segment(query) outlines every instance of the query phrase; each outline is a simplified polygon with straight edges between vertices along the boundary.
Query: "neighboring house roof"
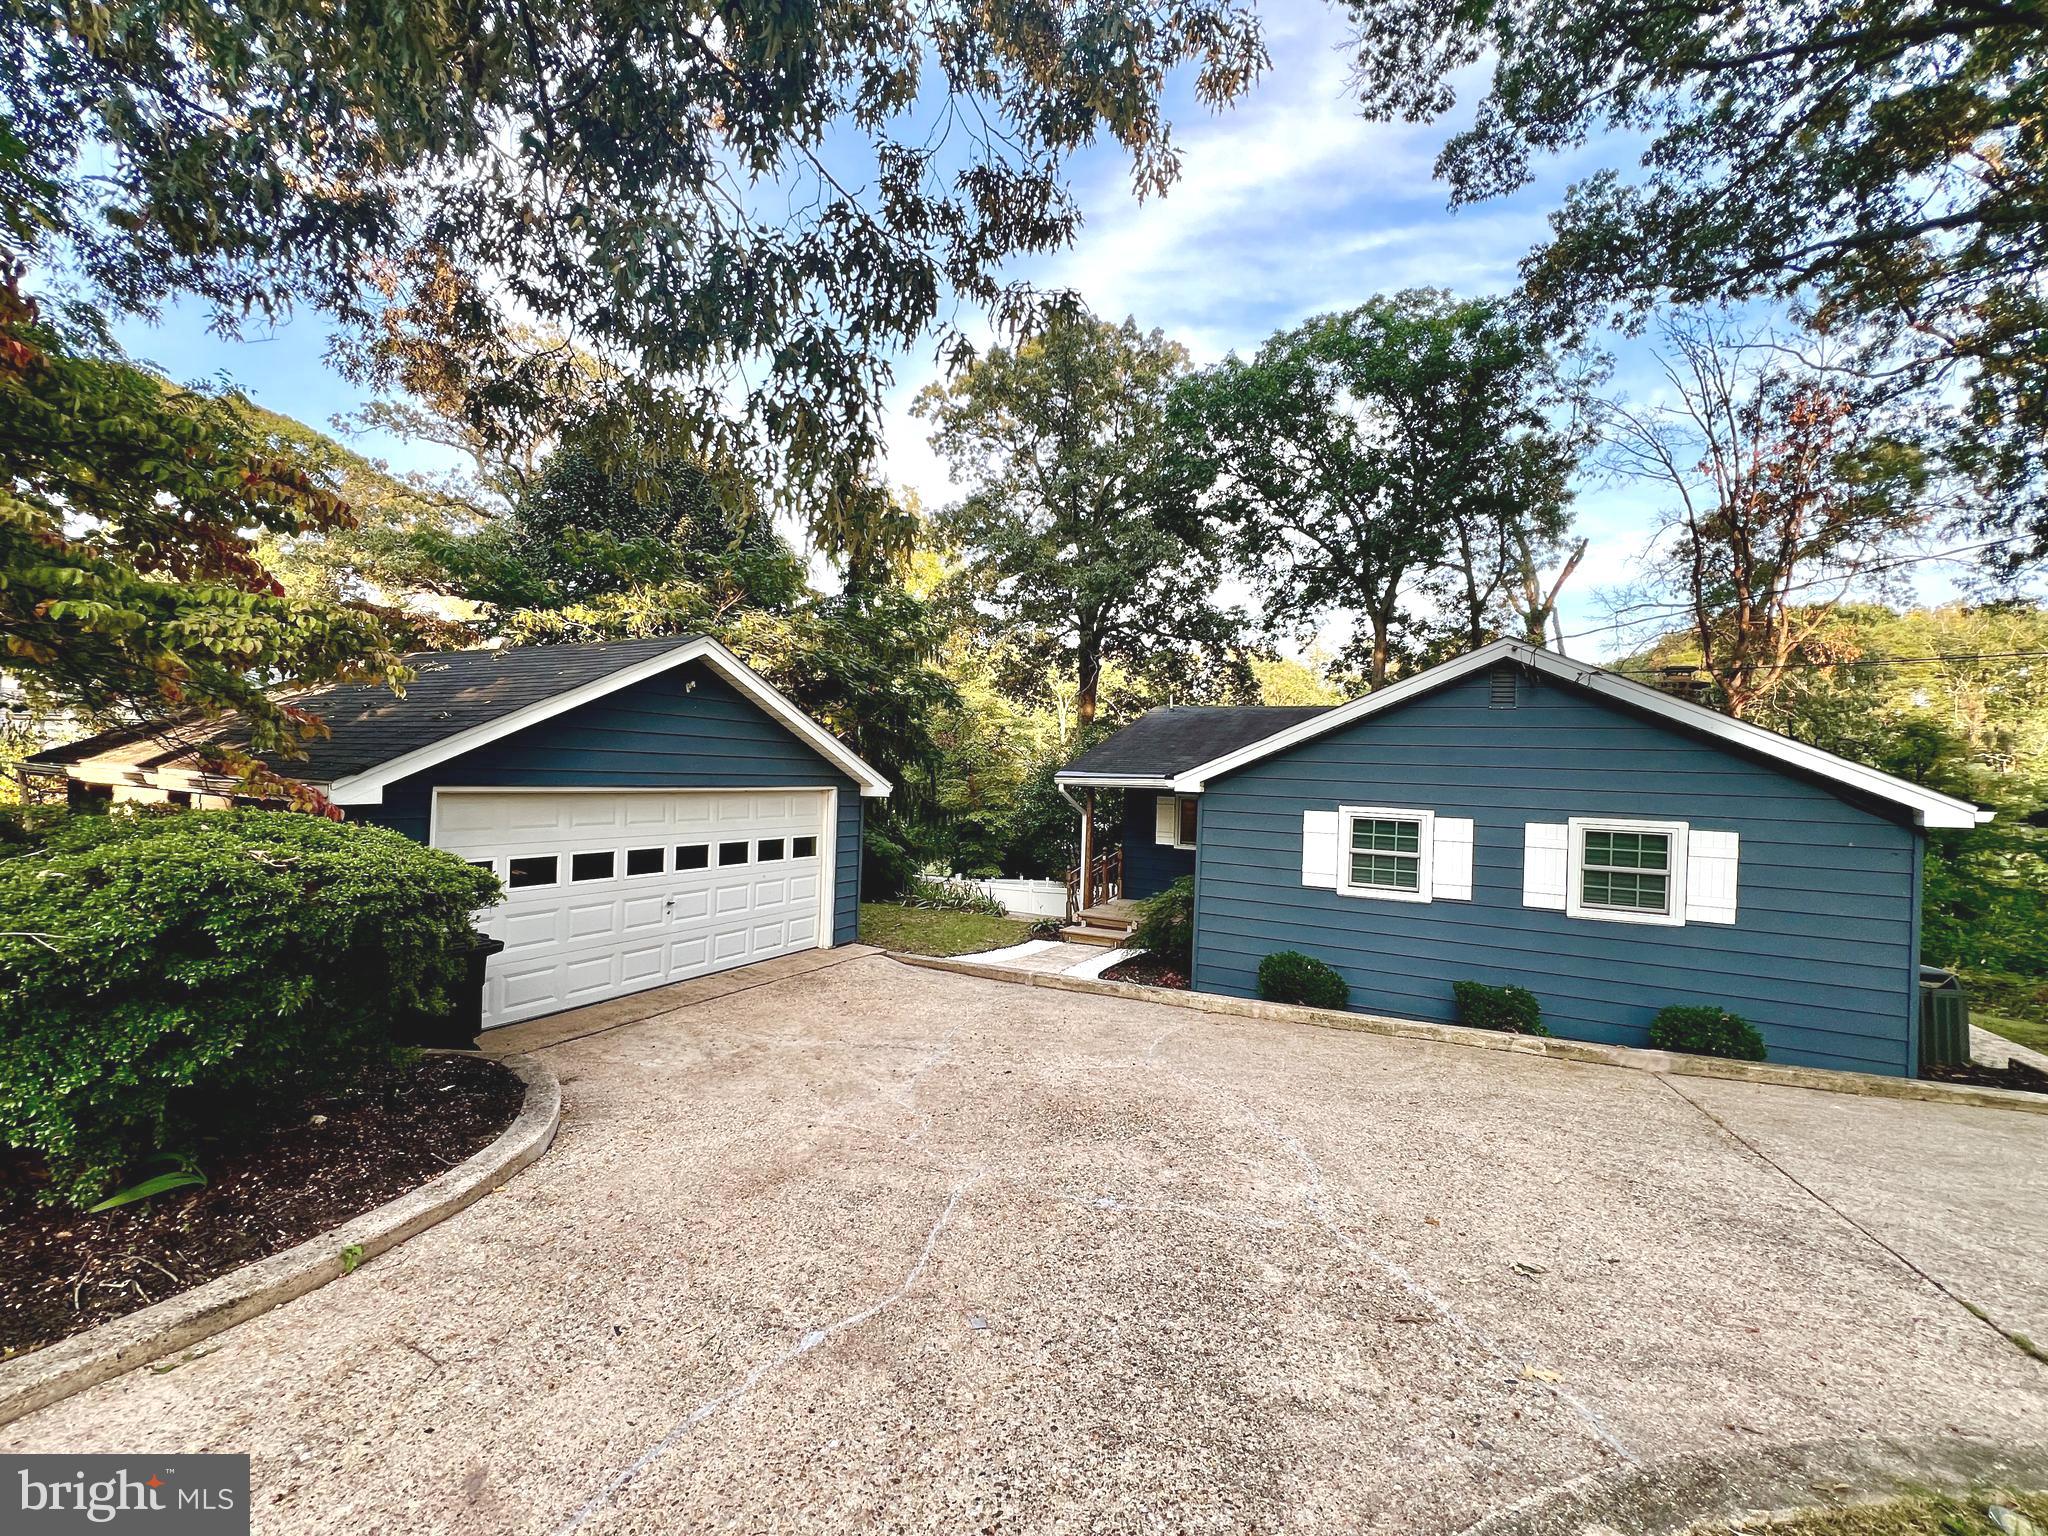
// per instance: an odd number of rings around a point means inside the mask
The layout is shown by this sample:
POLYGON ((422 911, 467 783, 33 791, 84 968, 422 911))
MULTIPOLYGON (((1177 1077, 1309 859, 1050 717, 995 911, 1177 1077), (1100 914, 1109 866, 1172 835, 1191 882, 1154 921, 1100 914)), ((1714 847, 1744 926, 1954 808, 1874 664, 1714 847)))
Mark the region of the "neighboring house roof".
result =
POLYGON ((1160 788, 1182 771, 1254 743, 1325 713, 1330 706, 1249 706, 1245 707, 1170 707, 1155 709, 1087 751, 1057 773, 1057 780, 1077 784, 1153 785, 1160 788))
POLYGON ((1597 667, 1513 640, 1501 640, 1239 747, 1219 752, 1174 774, 1169 787, 1181 793, 1198 793, 1216 778, 1501 663, 1513 663, 1737 749, 1749 751, 1781 765, 1911 812, 1919 825, 1931 828, 1968 828, 1990 820, 1995 814, 1958 799, 1883 773, 1597 667))
MULTIPOLYGON (((702 661, 861 785, 863 795, 886 796, 890 783, 716 641, 699 635, 644 640, 416 653, 405 659, 417 674, 401 697, 380 684, 337 684, 291 694, 288 701, 323 718, 331 734, 305 743, 305 759, 266 758, 272 766, 324 789, 338 804, 375 804, 389 783, 692 661, 702 661)), ((238 741, 238 722, 231 716, 221 721, 147 732, 125 729, 33 755, 27 763, 93 782, 141 782, 169 788, 214 787, 196 763, 201 750, 238 741)))

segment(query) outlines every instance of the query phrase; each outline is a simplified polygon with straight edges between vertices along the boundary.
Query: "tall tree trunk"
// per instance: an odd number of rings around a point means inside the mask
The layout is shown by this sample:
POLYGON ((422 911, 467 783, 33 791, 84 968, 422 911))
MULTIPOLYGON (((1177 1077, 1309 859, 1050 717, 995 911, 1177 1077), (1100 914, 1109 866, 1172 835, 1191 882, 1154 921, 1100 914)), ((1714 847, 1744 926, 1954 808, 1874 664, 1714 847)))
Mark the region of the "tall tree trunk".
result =
POLYGON ((1100 636, 1093 628, 1084 626, 1080 634, 1077 646, 1077 689, 1076 712, 1078 730, 1085 732, 1095 719, 1102 668, 1100 636))

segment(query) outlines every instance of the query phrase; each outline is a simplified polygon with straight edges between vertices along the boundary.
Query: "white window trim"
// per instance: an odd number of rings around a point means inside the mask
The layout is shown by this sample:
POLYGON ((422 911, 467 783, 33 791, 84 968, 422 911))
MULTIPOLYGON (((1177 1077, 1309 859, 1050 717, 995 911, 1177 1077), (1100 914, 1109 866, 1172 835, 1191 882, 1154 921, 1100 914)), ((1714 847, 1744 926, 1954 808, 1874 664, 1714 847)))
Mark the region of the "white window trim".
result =
POLYGON ((1192 851, 1198 846, 1197 841, 1181 841, 1179 832, 1184 824, 1182 807, 1185 802, 1197 805, 1197 820, 1199 824, 1199 797, 1195 795, 1179 794, 1170 796, 1174 806, 1174 817, 1175 839, 1171 846, 1179 850, 1192 851))
POLYGON ((1427 904, 1433 900, 1433 861, 1435 812, 1428 810, 1404 808, 1340 806, 1338 810, 1337 873, 1337 891, 1341 895, 1357 898, 1427 904), (1357 819, 1387 819, 1418 822, 1418 889, 1413 892, 1356 884, 1351 880, 1352 826, 1357 819))
POLYGON ((1566 867, 1566 917, 1592 921, 1675 927, 1686 925, 1687 878, 1686 851, 1690 828, 1687 822, 1646 820, 1617 817, 1573 817, 1568 819, 1568 853, 1566 867), (1662 834, 1668 838, 1667 912, 1655 913, 1586 906, 1582 901, 1585 837, 1588 831, 1662 834))

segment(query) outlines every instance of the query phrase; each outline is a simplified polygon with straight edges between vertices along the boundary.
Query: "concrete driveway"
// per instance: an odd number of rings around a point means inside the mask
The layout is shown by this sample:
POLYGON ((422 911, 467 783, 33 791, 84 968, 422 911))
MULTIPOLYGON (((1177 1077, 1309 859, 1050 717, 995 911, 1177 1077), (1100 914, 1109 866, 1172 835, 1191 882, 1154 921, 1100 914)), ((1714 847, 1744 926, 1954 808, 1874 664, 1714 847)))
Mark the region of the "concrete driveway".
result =
POLYGON ((2007 1329, 2048 1338, 2048 1118, 1696 1080, 1232 1018, 908 968, 879 956, 830 956, 808 974, 754 982, 635 1023, 618 1006, 528 1032, 546 1051, 564 1083, 564 1123, 552 1152, 497 1194, 336 1284, 220 1337, 176 1370, 135 1373, 0 1430, 0 1450, 253 1452, 258 1531, 1446 1531, 1694 1452, 1733 1458, 1804 1440, 2048 1442, 2048 1370, 1958 1301, 1965 1297, 2007 1329))

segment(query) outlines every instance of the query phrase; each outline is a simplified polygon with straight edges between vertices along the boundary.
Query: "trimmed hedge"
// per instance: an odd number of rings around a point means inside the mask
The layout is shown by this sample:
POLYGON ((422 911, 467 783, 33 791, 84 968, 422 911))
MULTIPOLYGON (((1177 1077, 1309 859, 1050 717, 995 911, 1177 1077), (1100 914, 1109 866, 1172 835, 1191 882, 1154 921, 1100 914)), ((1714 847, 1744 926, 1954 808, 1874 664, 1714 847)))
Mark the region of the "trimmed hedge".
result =
POLYGON ((1260 963, 1257 974, 1257 990, 1262 1000, 1335 1009, 1347 1007, 1349 1002, 1348 985, 1337 971, 1323 961, 1296 951, 1281 951, 1266 956, 1260 963))
POLYGON ((445 1010, 462 975, 473 912, 499 898, 495 876, 388 830, 277 810, 75 815, 0 857, 0 1142, 40 1155, 52 1177, 51 1194, 85 1204, 108 1191, 128 1166, 153 1152, 190 1149, 201 1137, 253 1127, 313 1092, 342 1085, 395 1055, 393 1020, 445 1010))
POLYGON ((1522 1035, 1548 1037, 1550 1033, 1541 1022, 1540 1006, 1534 994, 1520 986, 1486 984, 1474 981, 1459 981, 1452 984, 1461 1023, 1469 1027, 1522 1035))
POLYGON ((1141 904, 1139 918, 1131 933, 1131 946, 1148 952, 1185 974, 1192 968, 1194 929, 1194 882, 1192 877, 1183 877, 1141 904))
POLYGON ((1766 1045, 1759 1031, 1746 1020, 1720 1007, 1676 1005, 1661 1009, 1650 1027, 1649 1042, 1653 1048, 1739 1060, 1762 1061, 1767 1059, 1766 1045))

